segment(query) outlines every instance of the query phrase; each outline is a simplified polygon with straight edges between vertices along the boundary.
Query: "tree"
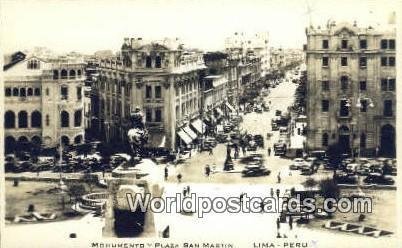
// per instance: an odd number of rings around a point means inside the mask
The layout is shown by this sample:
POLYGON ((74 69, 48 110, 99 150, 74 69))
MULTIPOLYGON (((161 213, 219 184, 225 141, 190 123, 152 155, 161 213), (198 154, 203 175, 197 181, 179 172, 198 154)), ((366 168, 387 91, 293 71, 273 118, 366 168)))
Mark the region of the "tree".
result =
POLYGON ((77 199, 86 193, 86 192, 85 188, 83 184, 74 184, 70 185, 68 193, 70 197, 70 202, 71 202, 73 196, 75 202, 77 199))
POLYGON ((324 179, 319 182, 319 186, 321 193, 322 196, 326 198, 331 198, 338 199, 340 194, 340 189, 339 187, 333 179, 324 179))

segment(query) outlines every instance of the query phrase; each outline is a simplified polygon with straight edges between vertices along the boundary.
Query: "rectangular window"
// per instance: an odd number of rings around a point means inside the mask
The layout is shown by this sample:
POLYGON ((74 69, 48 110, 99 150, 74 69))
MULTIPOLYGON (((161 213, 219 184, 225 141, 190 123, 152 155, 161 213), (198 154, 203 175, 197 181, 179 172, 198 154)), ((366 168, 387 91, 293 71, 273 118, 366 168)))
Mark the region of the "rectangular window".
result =
POLYGON ((341 100, 340 103, 340 113, 339 113, 341 117, 345 117, 349 116, 349 111, 348 100, 341 100))
POLYGON ((328 57, 323 57, 322 60, 322 66, 327 67, 329 63, 329 61, 328 57))
POLYGON ((387 49, 388 47, 388 41, 386 39, 382 39, 381 42, 381 49, 387 49))
POLYGON ((388 82, 388 90, 391 91, 395 91, 395 79, 389 79, 388 82))
POLYGON ((155 98, 160 99, 161 97, 161 86, 155 86, 155 98))
POLYGON ((328 49, 329 47, 329 45, 328 40, 323 40, 322 43, 322 48, 324 49, 328 49))
POLYGON ((368 104, 367 100, 360 100, 361 107, 360 108, 360 112, 367 112, 367 108, 368 104))
POLYGON ((367 58, 365 57, 360 57, 359 59, 359 63, 360 67, 366 67, 367 65, 367 58))
POLYGON ((359 83, 360 87, 360 91, 366 91, 367 89, 367 85, 366 81, 360 81, 360 85, 359 83))
POLYGON ((341 57, 341 66, 347 66, 348 64, 347 57, 341 57))
POLYGON ((342 40, 341 43, 341 48, 343 49, 347 49, 348 44, 348 40, 342 40))
POLYGON ((383 91, 387 91, 387 87, 388 89, 387 84, 387 79, 381 79, 381 90, 383 91))
POLYGON ((389 42, 389 49, 395 49, 395 40, 394 39, 390 39, 389 42))
POLYGON ((68 87, 66 86, 62 86, 60 91, 61 99, 62 100, 67 100, 68 98, 68 87))
POLYGON ((77 92, 77 100, 81 100, 82 98, 82 87, 78 87, 76 88, 77 92))
POLYGON ((148 122, 152 122, 152 110, 150 109, 146 109, 146 121, 148 122))
POLYGON ((381 57, 381 66, 387 66, 387 57, 381 57))
POLYGON ((392 101, 393 100, 385 100, 384 103, 384 111, 383 109, 384 116, 389 117, 393 116, 392 101))
POLYGON ((388 60, 388 66, 395 66, 395 57, 389 57, 388 60))
POLYGON ((367 49, 367 40, 363 39, 359 41, 360 47, 360 49, 367 49))
POLYGON ((162 122, 162 113, 161 109, 156 109, 155 112, 155 122, 162 122))
POLYGON ((329 81, 325 80, 327 81, 322 81, 322 91, 329 91, 329 81))
POLYGON ((145 95, 146 99, 148 99, 152 98, 152 86, 147 85, 146 88, 146 97, 145 95))
POLYGON ((322 112, 328 112, 329 110, 329 101, 327 100, 322 100, 322 112))

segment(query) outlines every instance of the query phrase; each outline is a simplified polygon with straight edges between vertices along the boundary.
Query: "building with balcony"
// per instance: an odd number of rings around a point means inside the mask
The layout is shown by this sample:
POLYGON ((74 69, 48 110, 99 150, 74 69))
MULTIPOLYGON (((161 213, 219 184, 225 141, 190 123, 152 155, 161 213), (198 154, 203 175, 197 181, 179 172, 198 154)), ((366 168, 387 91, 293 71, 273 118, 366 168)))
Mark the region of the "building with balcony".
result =
POLYGON ((13 152, 21 144, 31 143, 48 147, 55 147, 61 142, 66 145, 75 143, 76 144, 83 143, 84 137, 83 91, 84 79, 83 71, 84 67, 84 62, 78 58, 66 57, 54 57, 16 52, 5 59, 4 73, 5 107, 5 117, 4 119, 6 152, 13 152))
POLYGON ((187 147, 193 145, 199 134, 197 130, 202 131, 202 122, 199 118, 200 90, 200 72, 205 68, 201 52, 194 50, 185 49, 178 39, 166 39, 159 41, 145 41, 140 38, 125 38, 118 57, 101 59, 99 63, 99 78, 94 84, 94 103, 98 105, 93 107, 94 118, 98 121, 99 132, 104 134, 104 140, 112 143, 126 141, 127 132, 130 127, 129 120, 130 114, 137 106, 144 112, 146 125, 149 132, 149 138, 147 146, 151 148, 160 147, 175 149, 181 146, 187 147))
POLYGON ((370 155, 395 156, 395 127, 396 101, 395 90, 396 84, 395 51, 395 26, 382 27, 374 28, 370 26, 366 27, 359 27, 355 24, 329 22, 326 28, 310 27, 306 29, 307 43, 306 50, 307 82, 307 145, 310 150, 317 149, 324 150, 333 145, 338 145, 342 152, 351 152, 355 155, 370 155))

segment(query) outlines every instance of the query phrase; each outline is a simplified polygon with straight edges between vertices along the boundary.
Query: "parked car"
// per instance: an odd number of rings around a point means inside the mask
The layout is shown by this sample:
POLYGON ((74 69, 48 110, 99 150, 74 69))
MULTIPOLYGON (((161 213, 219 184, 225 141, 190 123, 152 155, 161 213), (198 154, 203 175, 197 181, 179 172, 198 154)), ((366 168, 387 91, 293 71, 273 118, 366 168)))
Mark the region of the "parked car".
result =
POLYGON ((385 176, 378 173, 370 173, 363 181, 364 183, 371 184, 391 185, 392 185, 395 183, 394 179, 390 176, 385 176))
POLYGON ((265 166, 259 165, 249 165, 245 167, 245 168, 242 172, 242 176, 244 177, 248 177, 265 176, 270 175, 271 171, 266 168, 265 166))
POLYGON ((32 166, 32 163, 29 161, 20 161, 18 162, 17 162, 15 167, 14 172, 24 172, 29 171, 32 166))
POLYGON ((228 135, 226 134, 217 134, 216 137, 216 141, 220 143, 224 143, 228 141, 228 135))
POLYGON ((356 173, 359 168, 360 167, 358 163, 349 163, 351 164, 347 164, 345 170, 348 173, 356 173))
POLYGON ((296 170, 300 168, 304 165, 305 162, 304 159, 300 158, 296 158, 292 161, 294 162, 290 165, 290 169, 292 170, 296 170))
POLYGON ((271 130, 274 131, 278 131, 279 129, 278 125, 274 122, 272 123, 271 124, 271 130))
POLYGON ((357 184, 358 182, 358 176, 356 175, 344 173, 340 173, 335 175, 334 180, 339 184, 357 184))
POLYGON ((254 140, 250 140, 252 141, 249 141, 247 148, 247 151, 256 151, 257 149, 257 144, 254 140))
POLYGON ((36 172, 50 170, 54 169, 52 170, 56 172, 59 172, 54 170, 56 169, 53 168, 57 167, 53 165, 55 164, 49 161, 42 161, 32 165, 30 169, 31 171, 36 172))
POLYGON ((367 164, 360 164, 359 168, 356 171, 358 175, 365 176, 369 175, 371 170, 370 169, 370 164, 366 163, 367 164))

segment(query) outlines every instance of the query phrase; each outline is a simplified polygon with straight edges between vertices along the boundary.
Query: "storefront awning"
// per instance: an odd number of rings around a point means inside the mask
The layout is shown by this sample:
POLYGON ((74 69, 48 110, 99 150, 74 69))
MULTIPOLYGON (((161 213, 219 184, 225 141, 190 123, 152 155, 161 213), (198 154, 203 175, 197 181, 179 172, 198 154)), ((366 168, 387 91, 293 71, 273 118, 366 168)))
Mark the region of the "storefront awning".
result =
POLYGON ((180 129, 177 133, 177 134, 187 145, 192 143, 192 138, 187 134, 186 134, 184 130, 180 129))
POLYGON ((228 109, 232 112, 235 112, 235 109, 234 108, 230 103, 226 102, 225 104, 228 109))
POLYGON ((153 148, 160 147, 165 147, 166 140, 166 136, 162 133, 158 133, 157 132, 153 133, 149 133, 148 140, 148 142, 143 146, 147 147, 151 147, 153 148))
POLYGON ((183 126, 183 129, 186 133, 187 134, 194 140, 195 139, 197 139, 197 134, 192 130, 191 129, 187 124, 184 128, 183 126))
POLYGON ((194 120, 191 124, 196 131, 201 134, 204 134, 206 130, 206 124, 202 121, 199 119, 195 119, 197 120, 194 120))

